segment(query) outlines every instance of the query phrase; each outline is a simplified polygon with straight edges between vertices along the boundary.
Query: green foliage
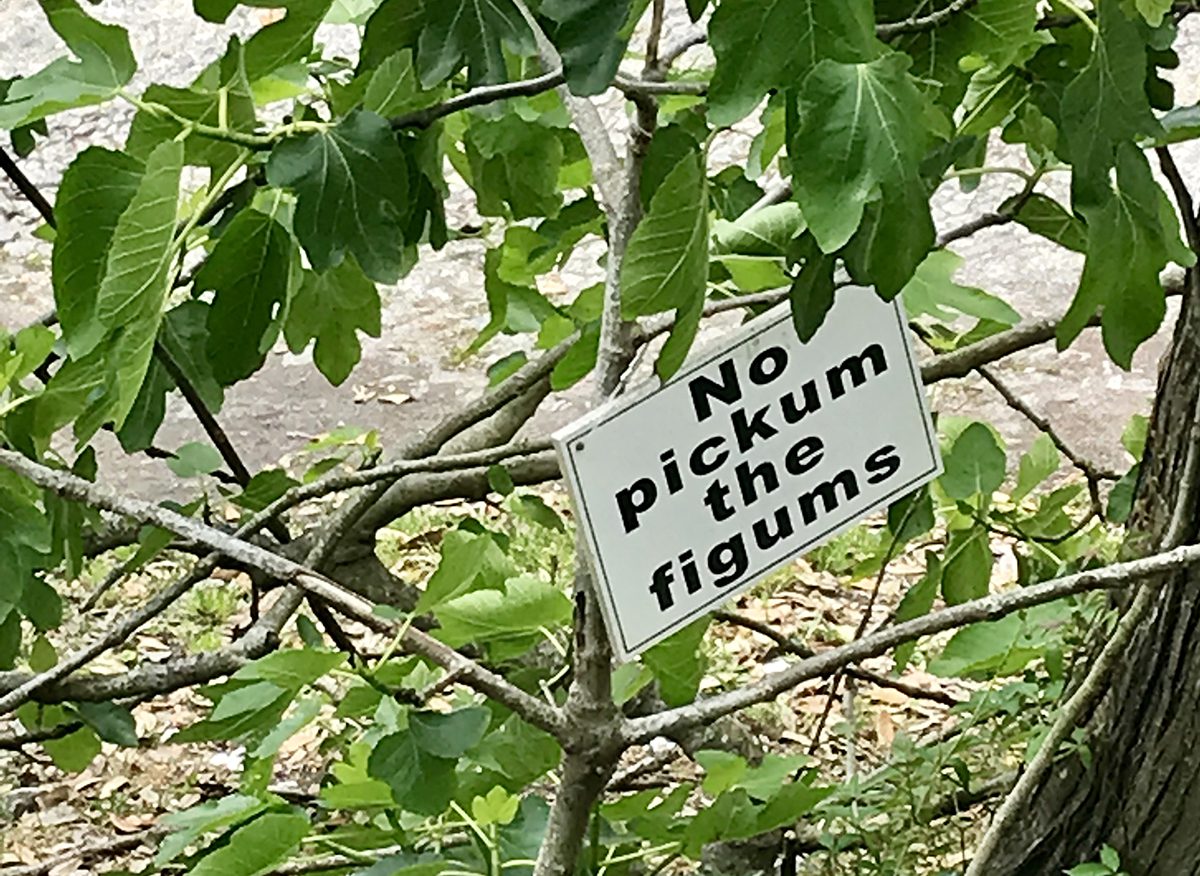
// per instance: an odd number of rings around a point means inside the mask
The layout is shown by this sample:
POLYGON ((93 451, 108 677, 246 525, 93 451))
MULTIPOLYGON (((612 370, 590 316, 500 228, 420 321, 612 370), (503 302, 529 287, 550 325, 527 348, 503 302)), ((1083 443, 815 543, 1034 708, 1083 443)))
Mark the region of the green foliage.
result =
MULTIPOLYGON (((1166 316, 1162 268, 1195 263, 1143 149, 1200 137, 1200 107, 1179 105, 1158 70, 1174 63, 1166 0, 1100 0, 1086 22, 1028 0, 977 0, 926 26, 909 22, 934 10, 908 0, 686 0, 693 22, 707 12, 713 67, 649 72, 649 87, 617 83, 658 112, 648 142, 636 141, 629 172, 593 164, 564 91, 527 87, 503 101, 474 88, 529 80, 544 72, 534 29, 514 0, 193 0, 198 16, 223 23, 238 5, 284 13, 228 44, 188 85, 145 82, 126 33, 72 0, 39 0, 66 53, 45 67, 0 83, 0 124, 23 157, 71 110, 120 99, 136 110, 122 149, 86 147, 72 159, 57 187, 50 270, 59 324, 0 333, 0 442, 48 465, 97 479, 97 433, 112 429, 127 454, 153 449, 172 394, 181 390, 216 414, 233 384, 253 380, 280 339, 338 387, 352 381, 367 338, 383 333, 381 285, 398 282, 433 248, 453 245, 481 270, 488 319, 466 347, 496 385, 546 350, 569 348, 548 374, 552 392, 572 388, 596 367, 607 280, 626 320, 672 320, 654 370, 667 380, 685 363, 708 303, 766 291, 785 297, 802 340, 817 333, 845 277, 903 301, 919 333, 937 352, 957 349, 1019 323, 1021 315, 997 293, 955 280, 965 259, 936 241, 929 199, 950 180, 969 188, 993 171, 988 152, 1005 143, 1024 187, 993 209, 1030 232, 1083 256, 1084 270, 1056 338, 1064 348, 1098 317, 1108 355, 1123 368, 1166 316), (357 26, 362 43, 342 59, 315 38, 323 22, 357 26), (451 169, 483 227, 446 228, 451 169), (733 124, 754 134, 746 166, 721 166, 733 124), (1070 199, 1055 200, 1046 181, 1070 172, 1070 199), (777 175, 793 195, 751 210, 771 189, 777 175), (623 258, 602 246, 616 230, 630 233, 623 258), (617 204, 598 182, 637 183, 617 204)), ((545 797, 564 755, 557 740, 391 642, 381 657, 351 662, 322 648, 325 629, 304 616, 296 640, 200 691, 212 708, 171 742, 240 745, 247 758, 237 792, 173 815, 154 866, 197 873, 258 874, 326 847, 362 858, 363 875, 527 872, 549 821, 545 797), (313 726, 331 763, 316 806, 302 814, 267 790, 275 758, 288 738, 313 726)), ((738 841, 797 824, 819 825, 830 872, 909 873, 960 850, 930 829, 936 793, 970 790, 1031 739, 1064 684, 1064 663, 1104 608, 1082 597, 896 648, 893 660, 971 683, 958 741, 920 746, 899 734, 889 761, 870 777, 838 784, 799 757, 771 752, 755 766, 728 752, 699 751, 700 784, 607 795, 596 808, 581 874, 658 872, 718 841, 738 841)), ((1048 434, 1016 452, 988 424, 940 417, 945 474, 811 557, 822 573, 849 580, 878 574, 906 550, 924 552, 891 618, 899 623, 994 592, 999 537, 1014 556, 1017 586, 1111 561, 1130 510, 1148 429, 1143 418, 1125 432, 1130 467, 1107 495, 1104 522, 1048 434)), ((420 626, 543 701, 562 704, 570 674, 573 519, 553 495, 518 488, 515 465, 486 469, 487 507, 417 510, 384 532, 379 554, 420 592, 378 612, 420 626)), ((0 667, 47 671, 65 654, 63 582, 81 574, 100 515, 0 471, 0 667)), ((166 464, 190 492, 183 513, 221 522, 245 516, 340 466, 363 464, 401 439, 347 428, 309 445, 303 463, 255 471, 247 484, 223 484, 226 463, 211 440, 169 444, 166 464)), ((561 59, 567 91, 599 95, 642 64, 647 1, 543 0, 527 5, 561 59)), ((632 708, 650 688, 672 707, 726 682, 703 617, 613 674, 614 697, 632 708)), ((60 769, 82 772, 103 746, 140 744, 125 702, 23 706, 16 716, 60 769)), ((206 648, 223 642, 244 607, 241 583, 199 586, 181 606, 182 639, 206 648)), ((122 558, 138 569, 171 547, 170 534, 145 526, 122 558)), ((1120 860, 1108 849, 1070 873, 1120 873, 1120 860)), ((391 295, 424 295, 417 283, 391 295)))

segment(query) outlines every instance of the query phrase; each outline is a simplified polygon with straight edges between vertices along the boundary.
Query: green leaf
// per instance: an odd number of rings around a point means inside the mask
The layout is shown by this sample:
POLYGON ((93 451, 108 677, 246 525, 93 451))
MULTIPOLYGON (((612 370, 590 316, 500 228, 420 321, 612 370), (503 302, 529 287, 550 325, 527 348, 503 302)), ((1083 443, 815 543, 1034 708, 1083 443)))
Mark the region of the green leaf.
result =
POLYGON ((472 817, 481 825, 485 826, 493 824, 508 824, 515 818, 520 804, 520 795, 509 795, 501 786, 495 786, 484 796, 476 796, 472 799, 471 808, 472 817))
MULTIPOLYGON (((244 133, 253 133, 257 123, 254 97, 245 75, 241 44, 232 40, 225 56, 209 65, 188 89, 156 84, 149 86, 141 96, 142 102, 165 106, 177 116, 197 123, 244 133)), ((139 111, 133 120, 126 142, 126 153, 144 161, 156 146, 179 136, 183 130, 182 123, 164 113, 147 108, 139 111)), ((185 139, 185 164, 206 165, 219 175, 235 162, 243 149, 240 145, 204 137, 190 136, 185 139)))
POLYGON ((870 0, 839 2, 832 0, 721 0, 709 23, 709 40, 717 61, 708 92, 710 122, 719 127, 729 126, 749 113, 771 89, 788 87, 802 80, 820 61, 858 62, 873 59, 881 48, 874 35, 874 10, 870 0))
POLYGON ((207 353, 208 339, 207 323, 209 306, 199 301, 186 301, 167 312, 161 325, 159 340, 196 390, 206 407, 213 413, 220 412, 224 399, 223 387, 215 380, 207 353))
POLYGON ((708 203, 706 182, 699 154, 692 154, 682 160, 666 178, 652 199, 649 210, 632 235, 622 266, 621 283, 621 307, 623 316, 628 319, 674 309, 676 320, 667 343, 656 364, 656 372, 665 380, 678 369, 695 334, 705 295, 708 266, 708 203))
POLYGON ((254 475, 240 494, 231 497, 230 501, 252 511, 261 511, 293 487, 298 486, 299 482, 287 475, 282 469, 272 468, 260 472, 254 475))
POLYGON ((177 449, 173 458, 167 460, 168 467, 179 477, 186 478, 210 474, 221 468, 223 461, 219 452, 210 445, 200 442, 190 442, 177 449))
POLYGON ((1109 494, 1105 515, 1108 520, 1117 524, 1122 524, 1126 523, 1131 512, 1135 492, 1140 471, 1140 462, 1132 466, 1113 487, 1109 494))
POLYGON ((490 0, 486 3, 474 0, 423 0, 421 7, 424 21, 419 40, 418 67, 422 84, 427 87, 449 78, 465 64, 468 68, 468 85, 507 81, 507 71, 502 46, 517 54, 530 54, 534 49, 533 37, 521 13, 511 0, 490 0))
POLYGON ((940 249, 929 253, 901 292, 909 317, 928 315, 944 322, 953 321, 960 314, 1011 326, 1020 322, 1020 315, 1003 300, 981 289, 960 285, 952 278, 965 259, 950 250, 940 249))
POLYGON ((442 626, 440 638, 455 647, 470 642, 501 642, 526 638, 544 628, 551 630, 569 621, 572 609, 572 603, 561 591, 550 584, 532 576, 525 575, 508 579, 503 590, 491 589, 471 592, 439 605, 434 612, 442 626))
POLYGON ((436 101, 438 94, 422 90, 413 65, 412 51, 405 49, 390 56, 374 71, 364 93, 362 105, 364 109, 386 118, 403 114, 427 106, 436 101))
POLYGON ((258 713, 264 710, 269 710, 286 691, 281 687, 268 681, 259 681, 248 685, 234 688, 220 697, 211 715, 211 722, 221 722, 234 717, 258 713))
MULTIPOLYGON (((935 97, 942 106, 953 108, 962 100, 973 71, 983 59, 991 62, 991 69, 1000 72, 1023 59, 1022 54, 1031 44, 1036 47, 1039 38, 1035 34, 1038 11, 1036 0, 979 0, 958 10, 938 26, 921 32, 902 36, 892 44, 914 58, 913 74, 931 86, 938 84, 935 97)), ((889 20, 902 20, 911 14, 922 15, 928 10, 910 2, 889 5, 889 20)))
MULTIPOLYGON (((1014 215, 1015 220, 1032 232, 1055 242, 1067 249, 1077 252, 1087 252, 1087 229, 1083 222, 1068 212, 1056 201, 1038 192, 1026 199, 1014 215)), ((1001 205, 1001 211, 1009 209, 1018 196, 1014 196, 1001 205)))
POLYGON ((1038 635, 1039 626, 1062 622, 1060 607, 1051 604, 1024 612, 1012 614, 998 621, 973 624, 957 631, 937 658, 929 662, 929 671, 939 676, 976 677, 1011 674, 1019 671, 1032 660, 1043 656, 1047 644, 1044 635, 1038 635))
POLYGON ((100 23, 84 13, 75 0, 38 0, 48 22, 78 60, 59 58, 34 74, 13 81, 0 99, 0 129, 12 129, 24 126, 63 110, 103 102, 131 79, 137 68, 126 30, 118 26, 100 23))
POLYGON ((558 532, 565 532, 565 525, 558 513, 536 494, 526 493, 514 497, 510 504, 512 511, 516 514, 536 524, 558 532))
POLYGON ((889 505, 887 516, 888 528, 899 545, 903 544, 930 531, 935 524, 935 511, 932 497, 928 486, 924 486, 889 505))
POLYGON ((989 497, 1002 483, 1005 475, 1006 457, 993 432, 982 423, 972 423, 958 437, 944 460, 945 469, 939 481, 946 494, 953 499, 968 499, 978 495, 989 497))
POLYGON ((1021 502, 1034 488, 1056 472, 1062 463, 1059 452, 1048 435, 1041 434, 1027 452, 1022 455, 1019 464, 1017 481, 1011 497, 1014 502, 1021 502))
POLYGON ((734 284, 740 292, 751 293, 789 286, 793 281, 783 269, 783 259, 775 257, 751 256, 732 254, 713 256, 713 261, 719 263, 729 274, 734 284))
POLYGON ((84 396, 90 403, 76 422, 75 433, 82 443, 104 422, 113 422, 119 429, 134 406, 147 372, 172 275, 176 208, 182 163, 182 144, 164 143, 153 151, 134 196, 116 223, 95 303, 95 320, 84 338, 77 337, 79 350, 72 354, 79 376, 66 365, 55 376, 66 382, 82 376, 93 386, 103 384, 103 391, 84 396), (100 343, 106 331, 109 337, 100 343))
POLYGON ((600 330, 599 319, 586 324, 581 328, 579 340, 575 342, 551 372, 551 389, 557 392, 569 388, 587 376, 595 366, 598 353, 600 330))
POLYGON ((487 709, 480 707, 468 707, 448 713, 428 711, 418 711, 409 713, 409 730, 417 746, 435 757, 457 759, 480 742, 490 722, 491 714, 487 709))
POLYGON ((347 252, 352 253, 367 276, 380 282, 394 282, 402 273, 403 230, 409 211, 407 161, 387 121, 374 113, 357 109, 331 129, 287 139, 273 149, 266 169, 269 184, 294 189, 297 200, 293 227, 314 269, 321 272, 341 264, 347 252))
POLYGON ((314 363, 331 384, 341 385, 361 359, 361 347, 357 334, 358 330, 372 337, 379 337, 381 332, 381 306, 377 288, 352 259, 346 259, 337 266, 321 273, 305 272, 302 282, 289 308, 283 334, 292 353, 300 353, 312 339, 316 340, 313 355, 314 363))
POLYGON ((505 466, 498 464, 494 464, 487 469, 487 478, 490 488, 501 495, 506 496, 510 495, 515 489, 515 485, 510 474, 505 466))
POLYGON ((138 747, 138 739, 133 714, 126 708, 112 702, 80 702, 73 704, 73 708, 88 725, 93 728, 100 739, 125 747, 138 747))
POLYGON ((159 868, 173 860, 206 833, 221 831, 252 818, 264 810, 267 804, 255 797, 243 794, 233 793, 216 800, 205 802, 182 811, 166 813, 162 817, 163 823, 177 830, 163 839, 154 860, 154 865, 159 868))
POLYGON ((505 776, 515 784, 509 787, 525 787, 559 765, 562 755, 561 748, 553 737, 512 715, 497 729, 492 731, 472 752, 472 760, 505 776))
POLYGON ((509 210, 515 219, 556 215, 563 201, 559 188, 559 175, 564 157, 564 144, 555 131, 540 123, 524 119, 516 113, 507 113, 495 119, 473 116, 463 141, 471 169, 472 185, 476 192, 478 209, 484 216, 505 216, 509 210))
POLYGON ((911 227, 929 225, 929 209, 918 167, 932 141, 928 125, 914 122, 927 114, 927 102, 907 73, 908 61, 903 55, 891 53, 868 63, 848 64, 825 59, 803 80, 798 118, 790 119, 789 154, 804 156, 804 172, 793 176, 794 193, 809 228, 825 253, 835 252, 847 243, 861 222, 866 205, 881 198, 884 218, 911 227))
POLYGON ((487 368, 488 383, 489 387, 497 386, 521 369, 528 362, 528 355, 523 351, 517 350, 494 361, 487 368))
POLYGON ((783 256, 787 254, 792 240, 806 228, 799 206, 794 201, 766 206, 748 215, 733 221, 717 220, 713 225, 713 237, 714 247, 718 252, 757 256, 783 256))
POLYGON ((801 816, 809 812, 834 791, 834 787, 822 787, 814 786, 798 781, 792 781, 785 785, 781 791, 771 799, 759 814, 755 828, 755 833, 763 833, 796 823, 801 816))
POLYGON ((42 741, 42 746, 58 768, 68 773, 78 773, 86 769, 101 750, 101 744, 95 732, 89 727, 83 727, 61 738, 42 741))
POLYGON ((302 814, 280 813, 265 813, 233 832, 227 843, 217 846, 213 852, 204 856, 189 872, 194 876, 257 876, 280 863, 297 848, 311 828, 308 817, 302 814))
POLYGON ((994 560, 990 547, 987 530, 980 525, 967 530, 958 530, 953 532, 947 546, 941 581, 943 597, 948 605, 955 605, 986 596, 989 590, 991 572, 994 560))
MULTIPOLYGON (((942 562, 936 553, 929 551, 926 555, 926 571, 920 580, 909 588, 897 606, 895 619, 897 623, 925 615, 930 611, 941 588, 942 562)), ((895 655, 895 673, 902 672, 915 652, 916 642, 912 641, 898 646, 895 655)))
POLYGON ((287 13, 285 17, 258 30, 245 45, 245 67, 247 80, 255 82, 270 73, 293 62, 303 60, 311 50, 314 36, 331 4, 331 0, 290 0, 286 5, 287 13))
POLYGON ((652 647, 642 654, 642 661, 654 674, 658 681, 663 699, 670 706, 682 706, 694 700, 707 666, 707 659, 699 646, 712 618, 705 616, 688 625, 652 647))
POLYGON ((282 308, 287 300, 293 249, 291 237, 280 223, 270 216, 251 208, 239 213, 226 229, 195 277, 193 287, 197 293, 211 290, 215 293, 207 318, 208 337, 207 351, 213 374, 222 385, 229 385, 250 376, 261 366, 274 339, 273 325, 277 308, 282 308))
POLYGON ((1128 370, 1135 349, 1158 329, 1165 314, 1165 295, 1158 275, 1170 258, 1167 234, 1176 234, 1163 228, 1159 211, 1161 194, 1143 154, 1134 145, 1125 143, 1118 150, 1115 190, 1110 190, 1104 204, 1082 208, 1088 223, 1087 257, 1074 300, 1056 330, 1058 349, 1064 349, 1076 338, 1098 309, 1101 313, 1102 336, 1106 349, 1115 363, 1128 370))
POLYGON ((423 613, 474 589, 495 589, 503 586, 504 581, 516 573, 515 568, 491 536, 471 533, 460 529, 447 531, 442 538, 439 565, 429 580, 415 608, 416 613, 423 613))
MULTIPOLYGON (((1112 871, 1116 871, 1120 866, 1120 857, 1116 850, 1106 844, 1100 849, 1100 858, 1101 862, 1112 871)), ((1158 22, 1150 22, 1156 25, 1158 22)))
POLYGON ((316 718, 325 703, 320 696, 309 696, 300 700, 292 711, 281 720, 256 744, 247 751, 247 756, 254 759, 273 758, 278 752, 283 743, 316 718))
POLYGON ((129 323, 140 318, 152 320, 157 327, 168 286, 177 214, 177 202, 183 157, 182 144, 168 143, 155 148, 147 160, 145 173, 134 196, 116 224, 104 276, 97 294, 96 317, 111 330, 126 328, 129 323))
POLYGON ((820 327, 833 304, 836 287, 834 276, 836 262, 835 258, 822 253, 811 234, 806 234, 796 247, 803 260, 803 264, 789 290, 789 301, 793 324, 801 341, 806 342, 812 338, 820 327))
POLYGON ((319 679, 345 662, 346 655, 340 652, 320 651, 305 648, 277 651, 241 667, 232 677, 244 681, 266 681, 285 689, 296 690, 319 679))
POLYGON ((703 768, 705 775, 701 787, 710 797, 715 797, 738 784, 747 771, 746 760, 734 753, 716 750, 703 750, 695 752, 694 759, 703 768))
POLYGON ((610 85, 625 51, 627 40, 620 35, 630 11, 630 0, 543 0, 537 12, 552 23, 545 31, 559 52, 568 87, 574 93, 580 95, 602 94, 610 85))
POLYGON ((122 153, 90 146, 80 153, 65 171, 56 197, 55 212, 58 227, 52 255, 52 273, 55 303, 69 354, 74 358, 80 358, 95 347, 105 335, 105 327, 96 317, 97 291, 105 273, 108 252, 119 220, 137 192, 144 168, 142 164, 122 153))
POLYGON ((374 746, 368 762, 368 774, 387 783, 396 802, 414 812, 432 815, 440 813, 448 806, 456 787, 455 761, 430 754, 418 745, 412 732, 404 730, 384 737, 374 746))
POLYGON ((1086 205, 1108 202, 1108 170, 1113 166, 1117 144, 1133 140, 1141 135, 1157 135, 1160 129, 1151 111, 1143 84, 1146 71, 1145 47, 1136 25, 1124 15, 1117 0, 1100 0, 1097 5, 1099 30, 1089 63, 1067 87, 1063 93, 1061 127, 1068 156, 1073 166, 1072 183, 1073 204, 1080 210, 1086 205))
POLYGON ((559 315, 557 309, 539 292, 531 285, 534 280, 529 279, 530 285, 519 285, 504 279, 501 274, 506 250, 492 248, 486 251, 484 261, 484 286, 491 318, 464 352, 464 356, 473 355, 501 332, 508 334, 539 332, 545 321, 559 315))
POLYGON ((165 417, 167 393, 175 387, 175 383, 157 360, 152 360, 129 414, 116 434, 125 453, 135 453, 145 450, 153 444, 154 438, 165 417))

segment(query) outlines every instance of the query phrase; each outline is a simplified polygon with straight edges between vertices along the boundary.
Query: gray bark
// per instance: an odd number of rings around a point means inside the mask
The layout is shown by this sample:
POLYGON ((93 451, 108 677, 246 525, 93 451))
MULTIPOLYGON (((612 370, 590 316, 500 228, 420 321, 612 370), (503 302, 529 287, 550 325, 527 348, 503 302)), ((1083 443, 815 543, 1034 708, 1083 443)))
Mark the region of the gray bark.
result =
MULTIPOLYGON (((1134 876, 1200 874, 1200 761, 1195 744, 1200 735, 1200 650, 1196 632, 1200 621, 1200 572, 1193 567, 1171 573, 1163 582, 1149 616, 1132 641, 1107 697, 1097 708, 1087 727, 1091 765, 1086 765, 1074 754, 1060 761, 1037 790, 1024 817, 1014 822, 988 872, 999 876, 1055 875, 1081 862, 1096 859, 1101 844, 1112 845, 1120 854, 1123 869, 1134 876)), ((1193 409, 1200 387, 1200 295, 1187 294, 1170 351, 1162 367, 1145 456, 1125 549, 1127 555, 1142 555, 1164 538, 1181 488, 1193 409)), ((1195 542, 1198 514, 1193 505, 1183 521, 1186 542, 1195 542)))

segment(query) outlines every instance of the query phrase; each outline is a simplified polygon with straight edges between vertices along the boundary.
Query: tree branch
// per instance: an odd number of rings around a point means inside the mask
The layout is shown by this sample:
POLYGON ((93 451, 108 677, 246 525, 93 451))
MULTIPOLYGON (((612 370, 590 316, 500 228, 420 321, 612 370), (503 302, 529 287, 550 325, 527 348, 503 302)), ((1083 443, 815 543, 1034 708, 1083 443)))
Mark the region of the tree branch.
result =
POLYGON ((1200 252, 1200 228, 1198 228, 1196 209, 1190 192, 1167 146, 1160 146, 1155 149, 1161 168, 1171 187, 1179 209, 1181 222, 1189 248, 1195 253, 1200 252))
POLYGON ((875 32, 878 39, 889 40, 902 35, 927 31, 935 29, 947 23, 956 15, 969 9, 976 4, 979 0, 953 0, 946 7, 924 16, 914 16, 900 22, 882 23, 876 25, 875 32))
POLYGON ((976 622, 997 620, 1015 612, 1068 596, 1093 590, 1118 588, 1139 580, 1200 564, 1200 546, 1185 546, 1147 557, 1061 577, 1019 589, 991 595, 937 611, 912 620, 884 628, 855 641, 802 660, 753 684, 656 715, 632 720, 626 728, 626 741, 632 744, 642 743, 660 735, 668 735, 682 728, 698 725, 773 698, 805 681, 826 676, 846 666, 885 653, 906 642, 976 622))
POLYGON ((0 876, 46 876, 62 865, 75 861, 82 863, 90 863, 95 859, 131 851, 144 845, 152 844, 167 832, 166 827, 154 826, 134 834, 115 838, 76 848, 35 865, 21 865, 0 867, 0 876))
POLYGON ((537 77, 500 84, 479 86, 436 105, 394 117, 388 121, 394 130, 409 128, 426 128, 439 119, 459 111, 517 97, 534 96, 563 85, 565 80, 560 64, 553 69, 537 77))
MULTIPOLYGON (((712 613, 715 620, 748 629, 772 641, 780 651, 802 658, 811 658, 816 654, 812 649, 782 633, 769 625, 730 611, 719 610, 712 613)), ((941 691, 929 690, 883 674, 870 671, 857 666, 850 666, 846 670, 847 674, 859 680, 878 686, 895 690, 915 699, 924 699, 950 706, 959 705, 961 700, 941 691)))
MULTIPOLYGON (((324 600, 341 613, 377 631, 399 637, 400 647, 427 658, 458 675, 463 682, 507 706, 534 725, 556 736, 563 735, 564 722, 559 710, 525 692, 423 632, 376 615, 371 604, 303 565, 169 509, 118 494, 99 484, 94 484, 66 472, 51 469, 11 451, 0 449, 0 465, 44 488, 84 504, 161 527, 196 542, 283 582, 289 582, 324 600)), ((10 710, 16 700, 15 691, 0 699, 0 714, 10 710)), ((324 549, 327 542, 314 546, 310 556, 324 549)), ((65 672, 46 679, 43 683, 49 683, 65 676, 65 672)))
POLYGON ((39 190, 25 175, 18 165, 4 149, 0 146, 0 170, 10 179, 21 195, 25 197, 51 228, 55 228, 56 224, 52 206, 39 190))

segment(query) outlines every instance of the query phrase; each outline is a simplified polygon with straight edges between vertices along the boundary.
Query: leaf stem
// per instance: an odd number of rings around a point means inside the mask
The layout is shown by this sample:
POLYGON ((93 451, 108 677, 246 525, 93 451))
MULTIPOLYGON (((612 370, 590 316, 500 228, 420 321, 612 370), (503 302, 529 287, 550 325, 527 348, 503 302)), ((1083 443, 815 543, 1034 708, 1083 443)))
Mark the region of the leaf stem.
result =
POLYGON ((1097 23, 1080 7, 1072 0, 1060 0, 1061 5, 1069 11, 1085 25, 1090 29, 1093 34, 1098 37, 1099 33, 1099 29, 1097 23))
POLYGON ((279 137, 277 133, 266 135, 252 134, 232 130, 226 127, 208 125, 186 118, 163 104, 147 101, 123 89, 118 92, 119 96, 138 109, 158 117, 172 120, 194 133, 208 138, 233 143, 254 150, 261 151, 271 148, 279 137))
POLYGON ((974 168, 952 169, 945 174, 944 179, 949 180, 995 174, 1004 174, 1017 176, 1027 181, 1033 180, 1033 173, 1022 168, 1005 166, 983 166, 974 168))

